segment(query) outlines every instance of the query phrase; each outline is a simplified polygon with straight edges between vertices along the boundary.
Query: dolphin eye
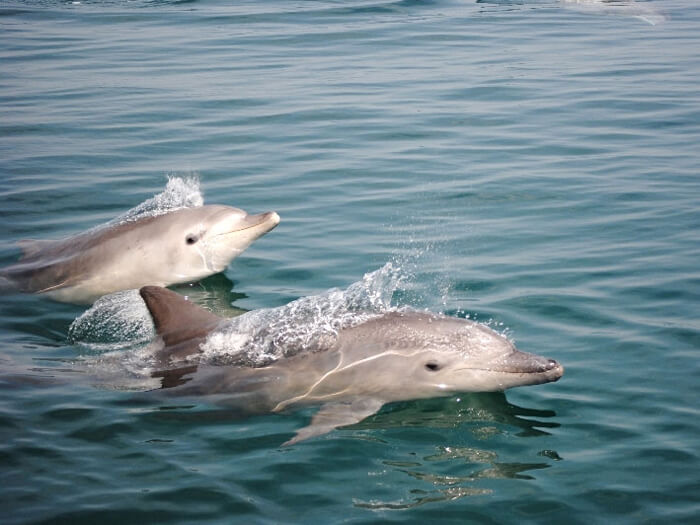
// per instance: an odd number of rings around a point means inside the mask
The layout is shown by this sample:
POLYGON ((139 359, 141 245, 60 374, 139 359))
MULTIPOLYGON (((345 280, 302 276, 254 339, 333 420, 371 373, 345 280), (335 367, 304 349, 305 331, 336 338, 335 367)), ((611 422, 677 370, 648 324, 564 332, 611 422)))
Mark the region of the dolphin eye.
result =
POLYGON ((188 234, 185 240, 186 244, 191 245, 195 244, 199 240, 199 236, 194 234, 188 234))
POLYGON ((430 371, 437 371, 440 369, 440 365, 437 363, 432 361, 425 364, 425 368, 430 371))

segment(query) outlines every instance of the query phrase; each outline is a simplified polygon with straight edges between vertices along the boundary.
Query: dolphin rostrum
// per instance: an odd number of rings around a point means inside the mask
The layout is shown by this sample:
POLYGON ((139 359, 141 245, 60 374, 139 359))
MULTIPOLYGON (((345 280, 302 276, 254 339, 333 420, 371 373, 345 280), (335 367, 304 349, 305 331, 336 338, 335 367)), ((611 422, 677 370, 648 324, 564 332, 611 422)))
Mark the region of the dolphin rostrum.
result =
POLYGON ((279 215, 273 211, 251 216, 241 209, 220 205, 206 205, 180 209, 160 215, 142 217, 117 223, 110 223, 62 240, 20 241, 24 256, 18 263, 0 270, 0 279, 5 287, 12 287, 23 291, 43 294, 57 301, 75 303, 90 303, 101 296, 121 290, 136 289, 146 285, 164 286, 197 280, 222 271, 257 238, 274 228, 279 222, 279 215))
POLYGON ((447 396, 462 392, 502 391, 508 388, 557 381, 563 374, 563 367, 554 360, 518 351, 510 341, 484 325, 468 320, 422 312, 400 311, 385 312, 349 328, 341 328, 335 337, 313 348, 305 349, 291 357, 283 357, 259 368, 196 362, 203 342, 222 325, 221 318, 193 304, 174 292, 163 288, 149 286, 141 289, 140 293, 152 316, 160 342, 157 356, 164 370, 153 373, 153 377, 161 377, 162 388, 175 387, 168 392, 181 395, 206 395, 248 413, 276 412, 305 405, 322 405, 309 424, 284 444, 290 444, 329 432, 335 428, 359 422, 390 402, 447 396))

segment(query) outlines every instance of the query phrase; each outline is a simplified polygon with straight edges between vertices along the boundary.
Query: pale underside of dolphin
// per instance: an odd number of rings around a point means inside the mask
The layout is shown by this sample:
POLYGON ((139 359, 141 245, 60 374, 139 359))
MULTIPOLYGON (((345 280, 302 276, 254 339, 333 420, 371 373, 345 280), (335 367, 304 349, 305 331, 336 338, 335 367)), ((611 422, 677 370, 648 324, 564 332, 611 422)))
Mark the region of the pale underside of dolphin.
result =
POLYGON ((160 378, 165 392, 175 395, 209 396, 213 401, 231 406, 244 413, 278 412, 308 405, 321 405, 310 424, 284 444, 291 444, 360 421, 376 412, 386 403, 446 396, 462 392, 502 391, 512 387, 557 381, 563 374, 563 367, 554 360, 518 351, 510 341, 484 325, 467 320, 422 312, 396 311, 385 313, 338 332, 337 336, 323 345, 309 349, 259 368, 198 363, 197 359, 207 338, 221 327, 223 320, 168 289, 148 286, 139 290, 153 318, 159 340, 157 358, 160 370, 152 375, 160 378))
POLYGON ((194 281, 222 271, 257 238, 274 228, 279 222, 279 217, 274 211, 251 216, 241 209, 220 205, 207 205, 181 209, 154 216, 146 216, 114 224, 108 224, 62 240, 19 241, 24 255, 18 263, 0 270, 0 276, 5 288, 13 288, 25 292, 43 294, 57 301, 75 303, 89 303, 103 295, 123 290, 136 289, 146 285, 164 286, 194 281))

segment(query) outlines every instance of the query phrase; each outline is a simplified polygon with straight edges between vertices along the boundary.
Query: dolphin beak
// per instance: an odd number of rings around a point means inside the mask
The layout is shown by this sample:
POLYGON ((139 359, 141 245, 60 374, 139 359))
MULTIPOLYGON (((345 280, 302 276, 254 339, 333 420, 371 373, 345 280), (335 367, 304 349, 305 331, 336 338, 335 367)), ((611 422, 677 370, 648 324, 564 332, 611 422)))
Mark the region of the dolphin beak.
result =
POLYGON ((562 377, 564 372, 564 367, 555 360, 516 350, 515 352, 509 354, 499 362, 490 364, 488 368, 494 371, 523 374, 537 374, 542 376, 548 382, 556 381, 562 377))
POLYGON ((259 216, 260 220, 259 224, 265 224, 269 225, 269 229, 266 231, 269 231, 276 227, 280 222, 280 217, 277 213, 273 211, 268 212, 253 216, 254 218, 259 216))
POLYGON ((200 253, 208 270, 212 272, 220 272, 236 257, 242 253, 253 242, 277 226, 280 221, 279 215, 274 211, 253 215, 249 215, 238 209, 236 214, 224 209, 219 221, 207 232, 200 249, 200 253))
POLYGON ((543 377, 546 378, 547 382, 554 382, 559 380, 563 376, 564 372, 564 367, 556 361, 552 359, 547 359, 547 363, 540 367, 539 371, 537 373, 543 374, 543 377))
POLYGON ((243 230, 260 226, 264 227, 266 232, 268 232, 275 228, 280 222, 280 216, 274 211, 267 212, 255 215, 249 215, 243 220, 239 230, 243 230))
POLYGON ((247 215, 243 218, 237 217, 234 222, 219 228, 219 232, 211 232, 215 236, 241 232, 246 230, 255 229, 260 230, 256 233, 258 237, 274 229, 280 223, 280 217, 276 212, 272 211, 254 215, 247 215))

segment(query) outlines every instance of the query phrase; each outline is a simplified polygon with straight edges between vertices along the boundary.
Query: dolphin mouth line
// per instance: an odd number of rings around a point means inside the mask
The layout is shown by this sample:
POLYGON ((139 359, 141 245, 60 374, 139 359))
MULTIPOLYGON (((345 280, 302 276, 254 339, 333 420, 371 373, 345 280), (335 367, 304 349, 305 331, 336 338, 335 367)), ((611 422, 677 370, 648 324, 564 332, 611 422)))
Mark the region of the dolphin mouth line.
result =
MULTIPOLYGON (((232 230, 214 235, 214 238, 222 236, 240 232, 245 231, 252 228, 255 228, 261 225, 270 220, 274 216, 269 216, 267 217, 263 217, 260 222, 241 228, 232 230)), ((268 212, 262 215, 267 215, 273 213, 277 216, 276 212, 268 212)), ((276 224, 272 228, 276 227, 279 222, 279 218, 276 224)))
POLYGON ((491 368, 471 367, 459 368, 454 371, 470 370, 490 372, 498 373, 517 374, 545 374, 549 372, 559 370, 563 373, 563 367, 560 365, 554 367, 547 370, 539 371, 522 371, 506 370, 502 370, 491 368))

